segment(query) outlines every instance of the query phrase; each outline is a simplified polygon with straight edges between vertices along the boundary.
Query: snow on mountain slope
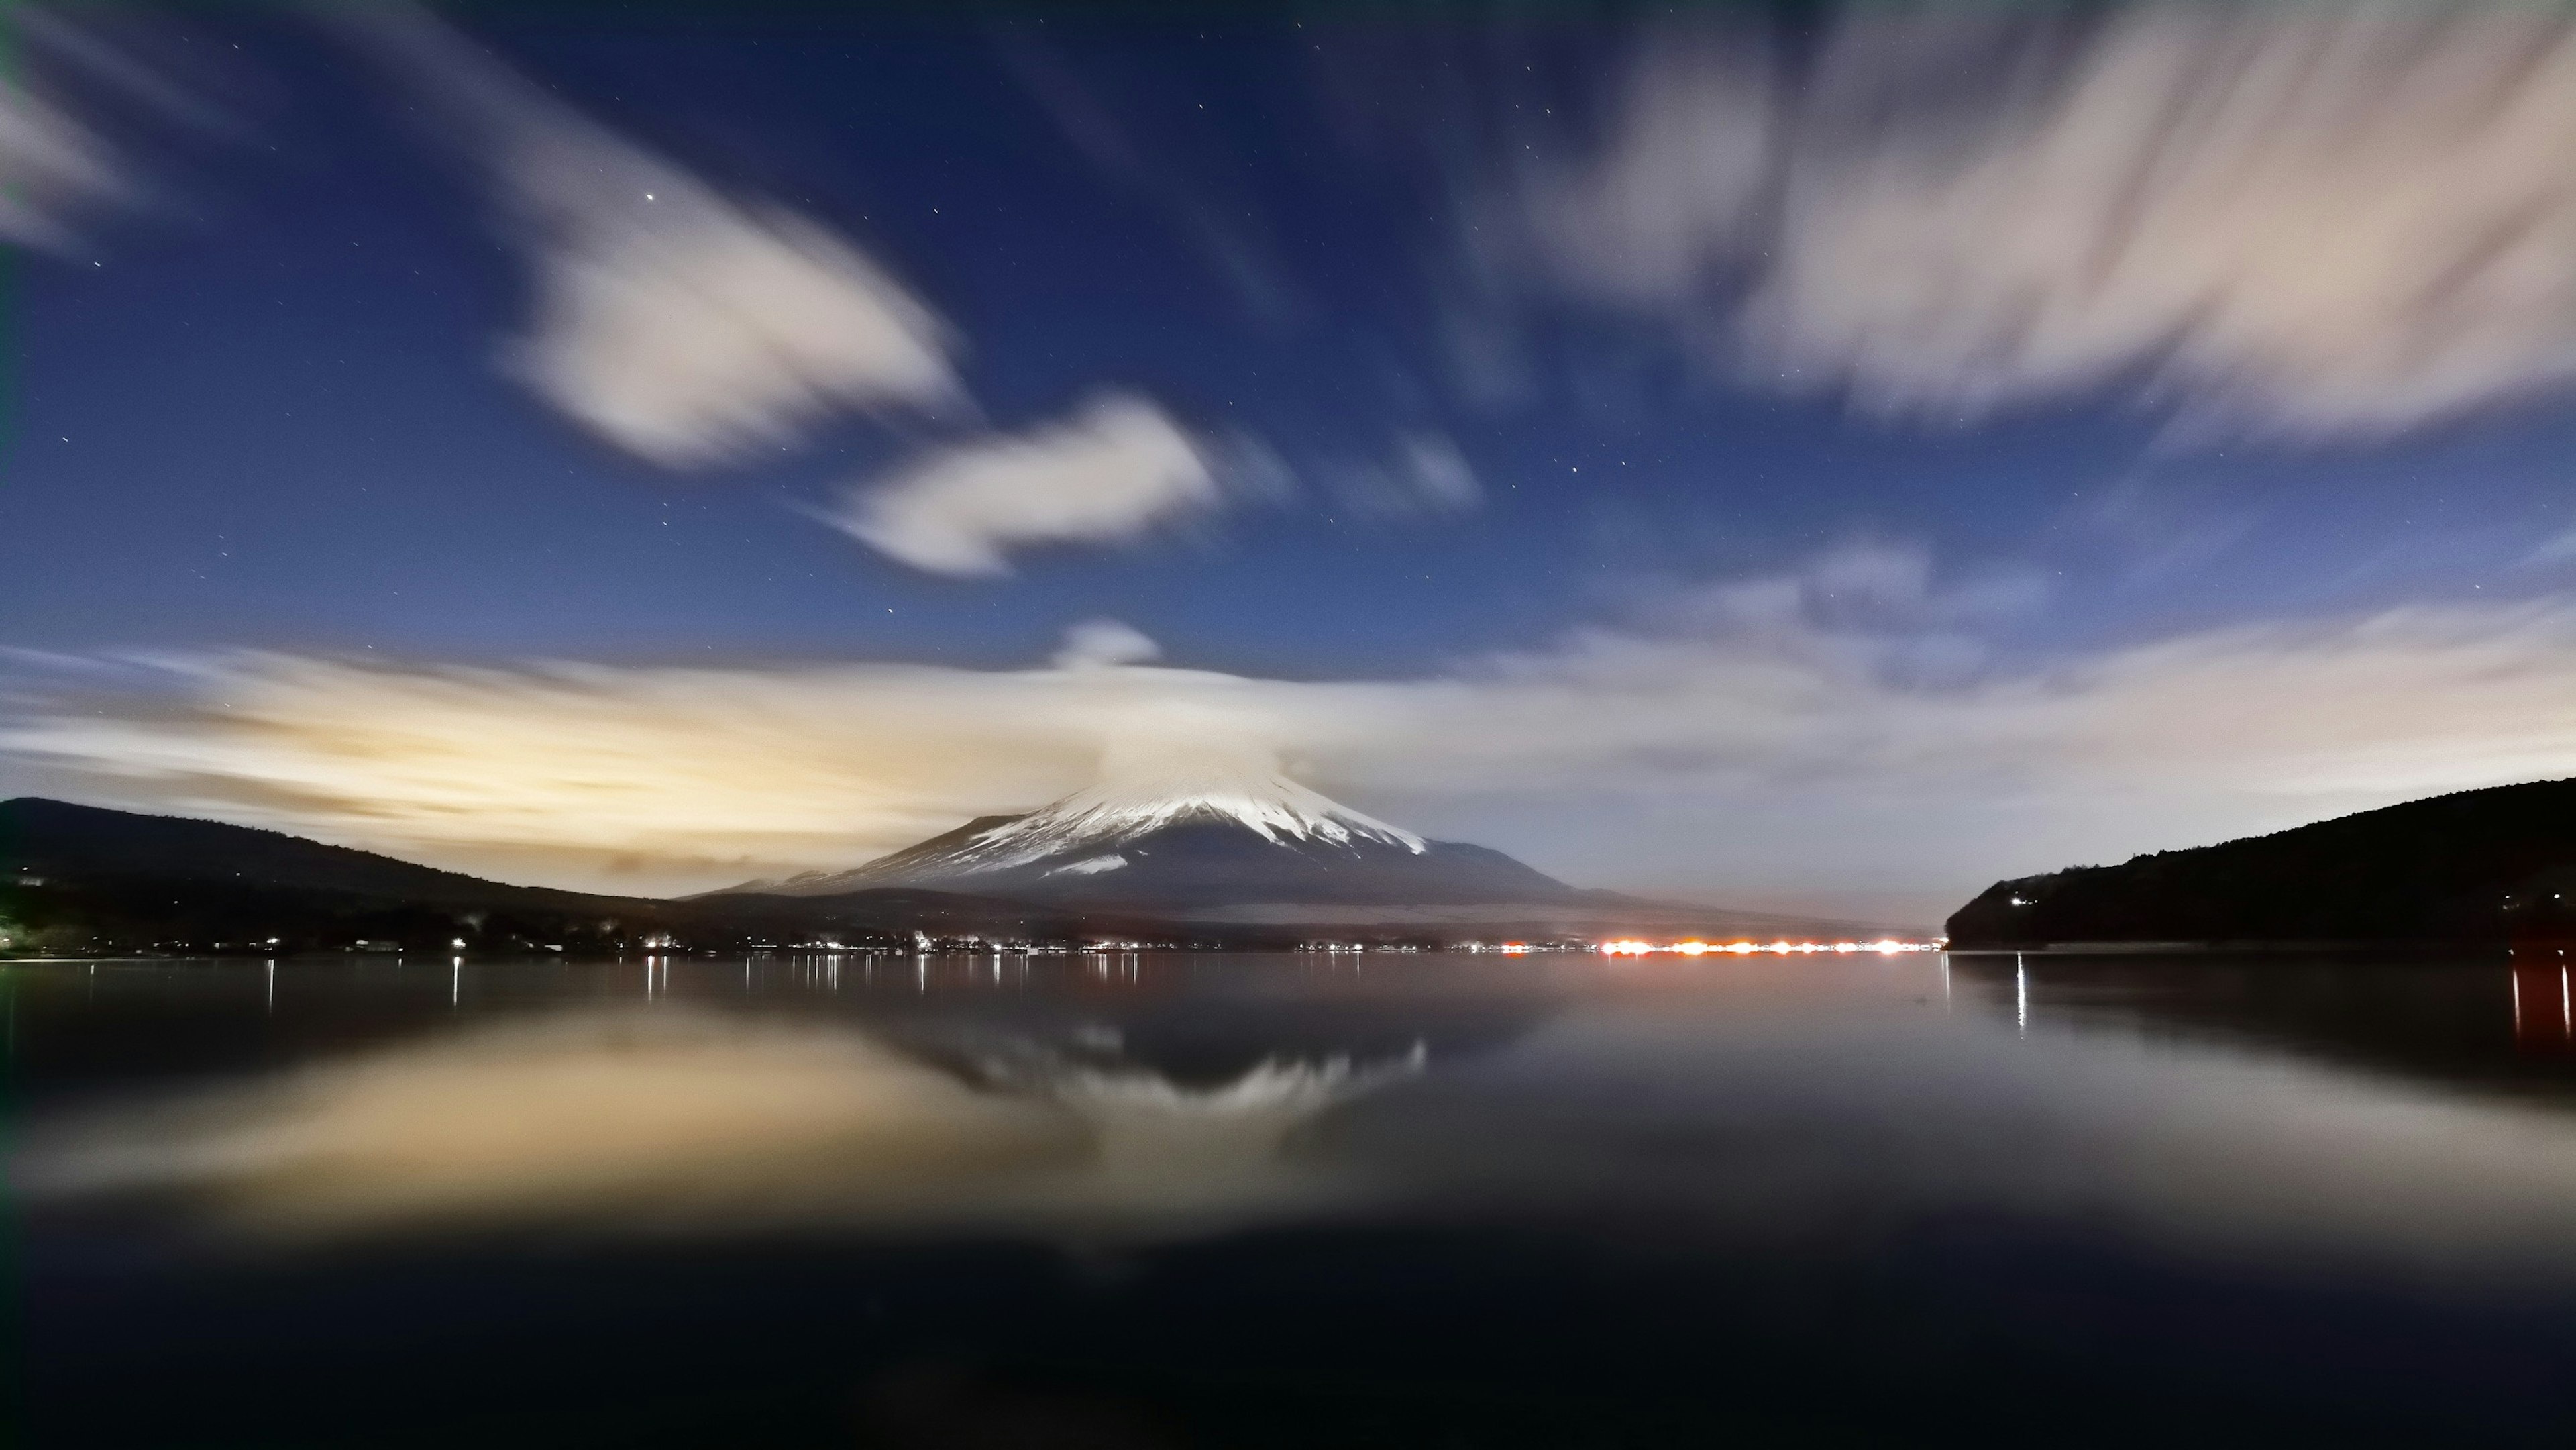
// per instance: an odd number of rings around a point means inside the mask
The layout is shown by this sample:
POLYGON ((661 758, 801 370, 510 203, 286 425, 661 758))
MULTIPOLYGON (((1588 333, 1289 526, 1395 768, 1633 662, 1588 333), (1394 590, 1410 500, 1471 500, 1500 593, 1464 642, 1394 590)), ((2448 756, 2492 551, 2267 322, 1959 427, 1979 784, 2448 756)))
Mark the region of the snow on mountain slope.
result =
POLYGON ((1152 909, 1190 907, 1226 902, 1428 902, 1554 900, 1573 895, 1571 889, 1505 856, 1475 846, 1431 841, 1334 801, 1269 769, 1201 761, 1174 761, 1147 771, 1130 770, 1023 816, 986 817, 853 870, 748 884, 735 890, 809 896, 900 885, 1053 901, 1086 901, 1152 909))
POLYGON ((1362 840, 1401 846, 1419 855, 1427 846, 1421 837, 1343 806, 1314 791, 1274 773, 1256 774, 1200 765, 1159 775, 1101 783, 985 832, 971 844, 952 853, 951 860, 968 869, 999 869, 1079 850, 1102 851, 1164 827, 1192 822, 1235 822, 1276 844, 1283 838, 1342 847, 1362 840))

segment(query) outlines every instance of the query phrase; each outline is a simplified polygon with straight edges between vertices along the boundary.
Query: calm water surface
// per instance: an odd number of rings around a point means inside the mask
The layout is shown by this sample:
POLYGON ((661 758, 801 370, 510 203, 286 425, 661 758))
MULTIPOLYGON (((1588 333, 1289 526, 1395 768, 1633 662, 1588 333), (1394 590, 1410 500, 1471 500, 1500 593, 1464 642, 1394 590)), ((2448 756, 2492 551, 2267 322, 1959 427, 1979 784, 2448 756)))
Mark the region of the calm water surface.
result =
POLYGON ((35 1445, 1607 1445, 1855 1442, 2576 1444, 2576 998, 2559 963, 1961 957, 1762 959, 1162 957, 1124 959, 792 958, 606 963, 353 960, 23 964, 3 970, 12 1075, 19 1423, 35 1445))

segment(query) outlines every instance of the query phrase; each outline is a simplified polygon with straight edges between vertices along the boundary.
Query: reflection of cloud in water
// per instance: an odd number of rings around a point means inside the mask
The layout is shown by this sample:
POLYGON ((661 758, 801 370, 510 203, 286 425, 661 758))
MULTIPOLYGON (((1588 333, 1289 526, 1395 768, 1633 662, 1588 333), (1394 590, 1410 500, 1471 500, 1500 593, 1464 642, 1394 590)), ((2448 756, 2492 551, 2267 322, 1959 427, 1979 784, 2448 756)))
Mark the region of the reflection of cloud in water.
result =
POLYGON ((124 1193, 181 1193, 210 1204, 224 1221, 259 1232, 329 1232, 398 1224, 551 1221, 714 1229, 819 1223, 1047 1225, 1077 1221, 1088 1231, 1174 1231, 1315 1199, 1331 1185, 1280 1160, 1286 1135, 1330 1106, 1422 1066, 1422 1053, 1387 1066, 1265 1061, 1234 1082, 1193 1091, 1131 1066, 1074 1063, 1020 1043, 959 1076, 845 1029, 737 1021, 705 1013, 580 1014, 494 1027, 305 1069, 280 1079, 34 1123, 23 1136, 12 1175, 34 1203, 124 1193))

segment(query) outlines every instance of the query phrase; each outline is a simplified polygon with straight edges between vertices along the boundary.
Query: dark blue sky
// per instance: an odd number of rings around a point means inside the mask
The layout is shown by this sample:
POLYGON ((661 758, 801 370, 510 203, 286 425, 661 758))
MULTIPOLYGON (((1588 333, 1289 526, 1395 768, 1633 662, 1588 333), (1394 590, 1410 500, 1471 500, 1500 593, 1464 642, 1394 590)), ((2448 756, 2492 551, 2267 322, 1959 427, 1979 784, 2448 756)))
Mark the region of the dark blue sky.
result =
POLYGON ((1874 406, 1867 369, 1943 364, 1864 352, 1802 372, 1726 352, 1733 307, 1778 260, 1711 260, 1679 294, 1608 301, 1551 273, 1549 244, 1497 250, 1482 241, 1559 170, 1614 167, 1657 55, 1801 53, 1757 24, 1665 44, 1626 26, 1446 26, 1422 34, 1351 22, 699 21, 572 12, 537 22, 474 15, 464 29, 497 73, 527 77, 562 111, 746 207, 783 207, 870 259, 948 327, 964 411, 832 408, 780 443, 710 466, 665 467, 572 418, 498 361, 531 326, 536 272, 475 140, 426 98, 442 84, 291 16, 124 19, 104 36, 217 119, 191 119, 65 64, 49 94, 113 146, 131 196, 67 210, 70 240, 13 257, 11 440, 0 504, 0 644, 63 655, 237 648, 447 664, 898 661, 990 670, 1043 661, 1070 624, 1112 617, 1159 641, 1167 663, 1282 681, 1431 680, 1498 652, 1550 652, 1584 628, 1669 638, 1716 588, 1808 571, 1841 549, 1916 561, 1930 581, 1882 633, 1958 628, 1939 600, 1973 593, 1978 669, 2046 668, 2156 641, 2450 603, 2552 605, 2576 562, 2545 547, 2573 528, 2565 463, 2576 419, 2546 369, 2429 411, 2336 390, 2326 426, 2190 426, 2190 398, 2235 386, 2225 339, 2182 332, 2006 400, 1874 406), (1140 397, 1267 489, 1101 539, 1013 546, 1007 577, 945 577, 870 548, 817 515, 939 449, 1044 428, 1108 389, 1140 397), (1412 498, 1386 462, 1423 438, 1451 448, 1474 478, 1474 500, 1412 498))

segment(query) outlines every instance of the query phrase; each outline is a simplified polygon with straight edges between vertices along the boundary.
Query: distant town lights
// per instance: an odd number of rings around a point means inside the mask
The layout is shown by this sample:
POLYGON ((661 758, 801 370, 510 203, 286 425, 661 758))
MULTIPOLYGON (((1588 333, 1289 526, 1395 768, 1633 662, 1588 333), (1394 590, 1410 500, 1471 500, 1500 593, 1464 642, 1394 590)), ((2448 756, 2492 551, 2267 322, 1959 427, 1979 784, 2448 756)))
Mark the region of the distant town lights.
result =
POLYGON ((1870 941, 1841 940, 1830 942, 1776 940, 1767 944, 1745 941, 1717 944, 1695 939, 1663 944, 1637 939, 1618 939, 1600 943, 1596 949, 1600 954, 1614 956, 1642 956, 1654 954, 1672 954, 1697 957, 1709 953, 1788 955, 1872 953, 1889 954, 1940 950, 1938 942, 1915 942, 1889 938, 1870 941))

